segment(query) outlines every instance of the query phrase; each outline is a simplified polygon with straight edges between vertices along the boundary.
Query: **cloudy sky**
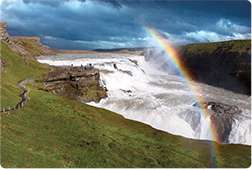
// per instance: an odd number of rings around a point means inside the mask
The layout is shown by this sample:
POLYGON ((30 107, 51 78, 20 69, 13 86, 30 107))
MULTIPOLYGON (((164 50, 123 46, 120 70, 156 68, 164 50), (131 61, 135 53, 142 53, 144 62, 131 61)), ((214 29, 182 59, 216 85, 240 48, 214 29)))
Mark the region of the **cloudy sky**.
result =
POLYGON ((8 30, 11 35, 25 35, 40 36, 43 42, 52 47, 70 49, 86 49, 109 48, 140 47, 149 45, 150 37, 143 27, 150 26, 155 28, 168 38, 173 44, 182 44, 199 42, 220 41, 234 39, 246 39, 250 38, 250 3, 247 1, 184 1, 152 0, 0 0, 1 12, 1 20, 8 23, 8 30))

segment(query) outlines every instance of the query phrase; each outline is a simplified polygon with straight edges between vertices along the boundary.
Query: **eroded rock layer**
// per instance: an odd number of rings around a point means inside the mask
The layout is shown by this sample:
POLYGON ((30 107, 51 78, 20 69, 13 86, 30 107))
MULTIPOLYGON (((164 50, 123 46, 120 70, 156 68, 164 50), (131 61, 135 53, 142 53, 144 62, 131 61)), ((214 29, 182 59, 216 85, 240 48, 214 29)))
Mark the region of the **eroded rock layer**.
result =
POLYGON ((106 89, 102 86, 100 84, 100 78, 99 71, 90 66, 88 67, 73 67, 69 66, 67 67, 61 67, 53 69, 48 75, 45 81, 45 90, 50 91, 56 94, 70 98, 76 99, 83 102, 88 102, 93 101, 97 102, 101 99, 107 96, 106 93, 106 89))

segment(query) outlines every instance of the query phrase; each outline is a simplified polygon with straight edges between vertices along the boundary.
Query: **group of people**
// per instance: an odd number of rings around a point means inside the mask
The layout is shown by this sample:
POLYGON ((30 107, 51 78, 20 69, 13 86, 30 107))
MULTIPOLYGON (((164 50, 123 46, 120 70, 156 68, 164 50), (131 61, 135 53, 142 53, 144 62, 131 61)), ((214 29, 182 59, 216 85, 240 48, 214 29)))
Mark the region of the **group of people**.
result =
MULTIPOLYGON (((85 70, 89 70, 94 69, 94 67, 91 63, 88 64, 83 66, 81 63, 80 69, 83 71, 85 70)), ((70 69, 74 68, 73 64, 72 63, 70 69)), ((77 68, 79 68, 78 66, 77 68)))

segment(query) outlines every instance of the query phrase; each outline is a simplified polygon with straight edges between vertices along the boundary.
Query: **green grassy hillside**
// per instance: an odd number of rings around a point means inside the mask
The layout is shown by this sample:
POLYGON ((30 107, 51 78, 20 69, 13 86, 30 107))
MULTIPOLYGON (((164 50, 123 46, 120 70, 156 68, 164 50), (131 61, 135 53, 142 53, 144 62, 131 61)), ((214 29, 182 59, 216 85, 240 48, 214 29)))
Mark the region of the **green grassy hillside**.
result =
MULTIPOLYGON (((204 54, 202 53, 209 54, 214 53, 220 46, 223 51, 228 49, 230 53, 231 52, 236 52, 240 54, 245 53, 247 53, 250 48, 251 41, 249 40, 231 40, 229 41, 220 42, 204 43, 198 43, 186 45, 181 47, 181 50, 185 52, 190 56, 204 54)), ((206 54, 205 56, 207 56, 206 54)))
POLYGON ((32 59, 25 59, 17 54, 13 52, 3 43, 1 43, 1 58, 5 63, 5 64, 1 73, 1 106, 4 107, 10 106, 15 104, 19 99, 18 95, 20 91, 19 90, 16 85, 20 81, 25 79, 26 78, 32 78, 37 79, 42 77, 42 75, 46 75, 49 69, 46 65, 39 64, 39 63, 32 59))
MULTIPOLYGON (((45 91, 39 90, 39 83, 29 85, 30 92, 29 96, 30 100, 24 108, 8 114, 1 114, 1 163, 2 167, 210 167, 211 163, 219 167, 249 167, 250 163, 250 146, 236 145, 219 145, 216 151, 216 158, 211 152, 213 147, 216 147, 215 143, 188 139, 156 130, 144 124, 126 119, 119 115, 109 111, 82 104, 78 102, 57 96, 45 91), (212 163, 211 159, 217 160, 212 163)), ((6 45, 2 43, 1 57, 6 63, 3 69, 1 80, 1 107, 15 104, 18 100, 19 89, 15 86, 19 81, 28 78, 40 79, 48 71, 48 67, 40 64, 32 60, 24 61, 21 57, 10 50, 6 45)))
POLYGON ((17 36, 13 38, 12 37, 12 41, 17 44, 21 46, 22 46, 23 49, 28 52, 28 53, 31 57, 43 55, 48 54, 46 55, 54 54, 57 52, 48 47, 40 43, 40 38, 38 37, 29 37, 17 36))

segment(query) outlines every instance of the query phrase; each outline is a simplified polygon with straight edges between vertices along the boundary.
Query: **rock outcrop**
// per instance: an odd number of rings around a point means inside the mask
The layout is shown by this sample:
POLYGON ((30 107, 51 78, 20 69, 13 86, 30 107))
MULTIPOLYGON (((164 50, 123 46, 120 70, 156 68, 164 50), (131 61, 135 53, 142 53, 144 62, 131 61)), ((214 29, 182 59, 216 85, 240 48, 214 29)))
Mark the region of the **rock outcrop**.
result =
MULTIPOLYGON (((203 104, 204 108, 205 109, 206 109, 210 117, 212 125, 216 128, 216 132, 218 137, 218 141, 219 141, 222 143, 228 143, 229 141, 229 136, 232 129, 232 125, 234 124, 236 120, 235 120, 241 113, 242 112, 237 106, 233 105, 228 105, 223 103, 213 102, 207 102, 203 104)), ((192 106, 195 106, 199 107, 201 106, 197 103, 192 106)))
POLYGON ((49 73, 45 81, 44 80, 45 87, 44 89, 53 93, 73 99, 76 99, 82 102, 88 102, 93 101, 97 102, 101 99, 106 97, 106 89, 101 85, 100 84, 100 77, 99 70, 96 69, 91 66, 87 66, 75 67, 70 66, 66 67, 57 67, 52 70, 54 71, 49 72, 49 73))
POLYGON ((216 126, 218 137, 220 141, 224 143, 228 143, 229 136, 232 129, 232 124, 235 123, 235 116, 241 113, 241 111, 237 106, 224 104, 223 103, 209 102, 207 104, 209 111, 211 114, 211 122, 212 122, 214 126, 216 126))

